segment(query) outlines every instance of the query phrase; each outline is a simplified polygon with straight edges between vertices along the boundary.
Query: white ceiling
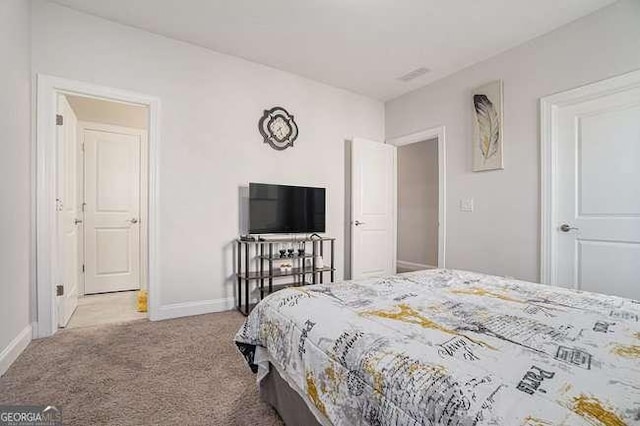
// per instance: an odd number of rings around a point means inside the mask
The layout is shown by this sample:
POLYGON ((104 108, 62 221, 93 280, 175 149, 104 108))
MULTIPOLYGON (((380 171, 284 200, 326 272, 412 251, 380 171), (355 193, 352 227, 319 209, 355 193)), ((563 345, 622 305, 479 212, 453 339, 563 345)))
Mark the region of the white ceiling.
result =
POLYGON ((394 98, 547 32, 614 2, 616 0, 178 0, 55 0, 61 4, 118 22, 243 58, 382 100, 394 98), (406 83, 397 79, 419 67, 427 67, 432 71, 406 83))

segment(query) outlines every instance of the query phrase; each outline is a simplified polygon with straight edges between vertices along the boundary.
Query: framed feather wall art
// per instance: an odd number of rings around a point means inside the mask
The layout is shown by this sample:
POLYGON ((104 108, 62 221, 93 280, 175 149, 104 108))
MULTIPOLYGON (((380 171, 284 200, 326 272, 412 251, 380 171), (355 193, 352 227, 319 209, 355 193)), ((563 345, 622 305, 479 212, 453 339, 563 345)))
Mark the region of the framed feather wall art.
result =
POLYGON ((497 80, 478 87, 472 91, 473 119, 474 132, 473 135, 473 171, 480 171, 502 169, 504 168, 503 159, 503 89, 501 80, 497 80))

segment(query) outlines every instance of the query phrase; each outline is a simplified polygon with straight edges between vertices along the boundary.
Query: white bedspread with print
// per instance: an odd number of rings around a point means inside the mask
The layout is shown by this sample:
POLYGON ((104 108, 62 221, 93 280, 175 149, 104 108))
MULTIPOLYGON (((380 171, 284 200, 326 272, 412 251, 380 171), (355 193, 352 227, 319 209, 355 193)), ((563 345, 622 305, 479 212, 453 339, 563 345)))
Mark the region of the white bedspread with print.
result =
POLYGON ((235 338, 236 343, 254 370, 267 358, 302 396, 322 422, 343 425, 607 425, 640 424, 640 302, 617 297, 581 292, 481 274, 449 270, 431 270, 375 279, 291 288, 275 292, 256 306, 235 338))

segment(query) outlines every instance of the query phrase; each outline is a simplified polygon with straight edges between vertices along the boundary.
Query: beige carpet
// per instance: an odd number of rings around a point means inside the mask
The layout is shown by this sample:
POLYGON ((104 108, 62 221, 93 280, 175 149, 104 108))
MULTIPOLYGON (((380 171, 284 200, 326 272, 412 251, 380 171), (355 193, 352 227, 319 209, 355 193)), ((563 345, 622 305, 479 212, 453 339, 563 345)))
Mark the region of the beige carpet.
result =
POLYGON ((63 330, 50 338, 33 341, 0 380, 0 404, 55 405, 62 408, 63 425, 283 425, 277 414, 259 399, 254 375, 250 371, 231 340, 242 323, 244 317, 236 311, 155 322, 140 320, 122 324, 63 330))

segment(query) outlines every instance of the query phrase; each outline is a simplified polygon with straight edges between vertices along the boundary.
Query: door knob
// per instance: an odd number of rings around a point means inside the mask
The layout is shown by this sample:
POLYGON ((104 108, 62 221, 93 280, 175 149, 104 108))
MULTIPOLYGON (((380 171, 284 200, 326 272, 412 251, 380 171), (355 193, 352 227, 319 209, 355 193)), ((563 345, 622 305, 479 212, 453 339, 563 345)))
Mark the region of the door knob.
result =
POLYGON ((569 224, 563 224, 560 226, 560 230, 563 232, 569 232, 572 230, 577 230, 580 228, 570 226, 569 224))
POLYGON ((355 219, 354 225, 357 226, 363 225, 366 223, 356 220, 355 219))
POLYGON ((74 224, 77 225, 83 222, 81 219, 74 219, 74 224))
POLYGON ((138 219, 137 218, 133 218, 128 221, 133 224, 134 224, 138 223, 138 219))

